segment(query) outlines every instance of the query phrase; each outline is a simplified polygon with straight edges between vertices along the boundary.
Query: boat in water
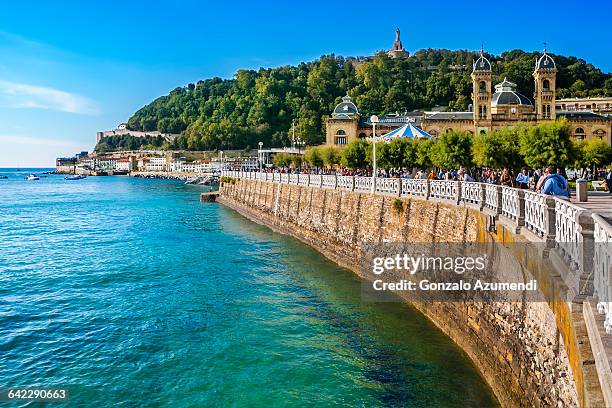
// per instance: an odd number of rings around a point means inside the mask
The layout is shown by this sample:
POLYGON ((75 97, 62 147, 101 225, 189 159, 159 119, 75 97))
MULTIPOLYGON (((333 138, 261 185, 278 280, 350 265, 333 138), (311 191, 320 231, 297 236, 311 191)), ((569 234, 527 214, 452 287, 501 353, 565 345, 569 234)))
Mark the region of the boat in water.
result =
POLYGON ((67 176, 63 179, 68 180, 79 180, 84 179, 87 177, 84 175, 70 175, 72 176, 67 176))
POLYGON ((0 175, 0 179, 8 179, 8 176, 4 175, 0 175))
POLYGON ((34 174, 31 174, 29 175, 25 178, 27 181, 33 181, 40 180, 40 178, 34 174))

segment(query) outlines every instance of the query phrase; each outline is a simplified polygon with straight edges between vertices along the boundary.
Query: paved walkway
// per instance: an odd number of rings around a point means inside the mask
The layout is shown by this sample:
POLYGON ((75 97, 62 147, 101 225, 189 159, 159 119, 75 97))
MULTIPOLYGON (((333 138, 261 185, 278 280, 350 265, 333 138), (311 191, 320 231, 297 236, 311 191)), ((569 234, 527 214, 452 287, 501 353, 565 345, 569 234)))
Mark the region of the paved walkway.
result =
POLYGON ((575 198, 575 192, 573 192, 571 202, 586 209, 596 212, 612 212, 612 194, 610 194, 606 191, 588 191, 588 202, 578 202, 575 198))

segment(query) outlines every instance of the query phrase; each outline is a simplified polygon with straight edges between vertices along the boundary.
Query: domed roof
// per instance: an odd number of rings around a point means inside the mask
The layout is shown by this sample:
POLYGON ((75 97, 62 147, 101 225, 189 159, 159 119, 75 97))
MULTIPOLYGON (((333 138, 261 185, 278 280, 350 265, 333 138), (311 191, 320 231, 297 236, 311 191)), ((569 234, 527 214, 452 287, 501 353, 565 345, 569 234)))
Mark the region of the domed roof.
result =
POLYGON ((542 69, 552 69, 556 68, 556 64, 551 56, 547 54, 546 49, 543 54, 536 62, 535 70, 542 69))
POLYGON ((490 71, 491 69, 491 64, 488 59, 484 56, 484 52, 485 51, 481 50, 479 58, 474 62, 473 67, 473 71, 490 71))
POLYGON ((533 106, 532 102, 528 98, 521 94, 516 91, 516 84, 512 83, 505 78, 500 84, 495 85, 495 92, 492 96, 491 106, 506 105, 518 105, 533 106))
POLYGON ((342 98, 342 102, 337 105, 334 110, 332 116, 335 118, 350 118, 359 113, 357 107, 353 102, 351 97, 348 94, 342 98))

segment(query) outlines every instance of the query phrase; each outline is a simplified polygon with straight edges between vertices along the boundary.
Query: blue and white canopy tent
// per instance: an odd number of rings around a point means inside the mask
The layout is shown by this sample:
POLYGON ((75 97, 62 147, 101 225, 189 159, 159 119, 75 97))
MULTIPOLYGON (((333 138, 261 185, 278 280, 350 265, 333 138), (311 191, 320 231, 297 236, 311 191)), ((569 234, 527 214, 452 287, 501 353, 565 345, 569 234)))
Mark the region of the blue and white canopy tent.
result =
POLYGON ((408 123, 399 128, 392 131, 382 136, 382 138, 385 142, 389 142, 394 139, 399 138, 421 139, 424 138, 432 138, 432 135, 418 128, 411 123, 408 123))

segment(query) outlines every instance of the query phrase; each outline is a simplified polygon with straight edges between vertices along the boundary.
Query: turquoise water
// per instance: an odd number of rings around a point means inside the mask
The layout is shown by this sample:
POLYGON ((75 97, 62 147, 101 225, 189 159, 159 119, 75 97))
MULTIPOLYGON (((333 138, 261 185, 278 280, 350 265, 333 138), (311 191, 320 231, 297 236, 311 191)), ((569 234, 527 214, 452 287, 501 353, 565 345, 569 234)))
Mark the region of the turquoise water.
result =
POLYGON ((68 405, 101 407, 336 406, 483 407, 497 404, 468 358, 446 337, 413 309, 404 305, 360 303, 360 282, 349 272, 322 258, 317 252, 299 242, 252 223, 221 205, 198 203, 199 188, 172 181, 134 179, 122 177, 92 177, 78 181, 66 181, 58 175, 35 181, 23 181, 24 173, 7 173, 11 178, 0 181, 0 387, 17 386, 68 387, 71 393, 68 405))

